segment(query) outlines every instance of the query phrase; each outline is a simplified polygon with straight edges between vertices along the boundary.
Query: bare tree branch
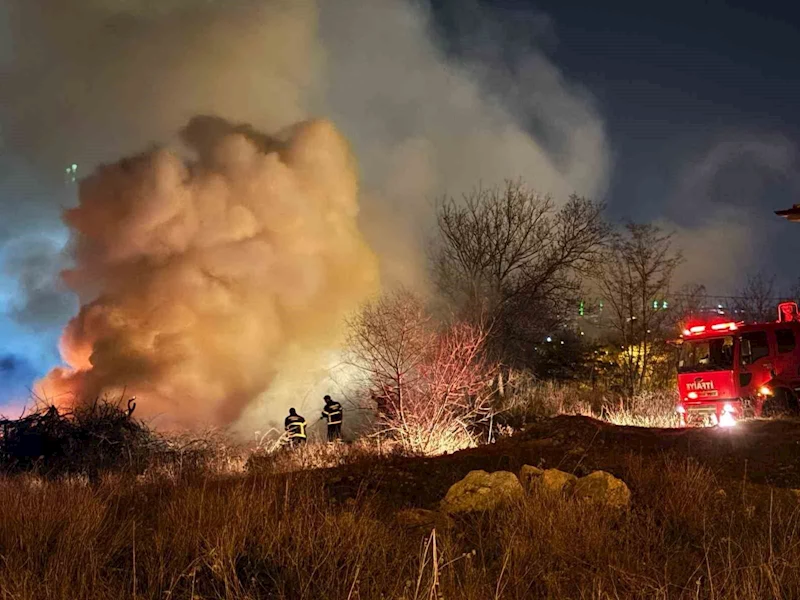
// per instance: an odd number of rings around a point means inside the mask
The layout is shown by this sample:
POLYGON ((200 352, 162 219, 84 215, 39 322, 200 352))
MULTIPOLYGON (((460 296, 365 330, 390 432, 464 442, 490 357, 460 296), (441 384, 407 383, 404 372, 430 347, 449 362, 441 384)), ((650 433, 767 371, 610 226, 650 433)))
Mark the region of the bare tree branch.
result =
POLYGON ((622 349, 621 359, 626 393, 632 396, 644 387, 651 368, 653 358, 658 347, 665 338, 664 332, 674 321, 672 314, 663 304, 668 293, 674 271, 682 260, 680 253, 673 250, 671 234, 665 233, 656 225, 627 223, 622 233, 614 238, 605 253, 601 268, 597 270, 594 277, 605 303, 607 323, 615 334, 613 339, 622 349))
POLYGON ((759 272, 754 275, 748 276, 744 287, 737 292, 737 297, 734 301, 734 309, 737 317, 749 322, 764 322, 774 320, 776 315, 775 286, 775 277, 767 277, 764 273, 759 272))
POLYGON ((574 195, 559 209, 551 198, 532 191, 519 181, 507 181, 504 188, 476 189, 458 202, 451 198, 443 198, 439 204, 437 218, 439 237, 432 249, 431 260, 435 282, 443 296, 456 306, 460 316, 473 323, 489 323, 492 331, 490 346, 496 356, 507 363, 530 363, 532 348, 546 333, 563 324, 565 304, 576 300, 580 289, 579 277, 589 272, 602 256, 601 251, 610 231, 602 216, 604 206, 574 195))
POLYGON ((373 398, 378 405, 379 423, 383 430, 395 437, 409 450, 426 454, 464 447, 473 441, 466 433, 488 415, 494 369, 486 360, 483 352, 487 334, 482 328, 462 322, 443 328, 435 326, 418 297, 406 291, 399 291, 368 304, 350 323, 350 344, 351 362, 364 373, 373 398))

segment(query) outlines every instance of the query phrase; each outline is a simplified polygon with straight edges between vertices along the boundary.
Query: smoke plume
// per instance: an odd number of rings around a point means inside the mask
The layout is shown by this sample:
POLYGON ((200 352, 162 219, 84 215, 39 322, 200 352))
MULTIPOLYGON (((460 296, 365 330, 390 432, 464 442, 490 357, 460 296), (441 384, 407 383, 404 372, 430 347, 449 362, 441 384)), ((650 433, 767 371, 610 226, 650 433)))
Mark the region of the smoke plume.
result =
POLYGON ((269 386, 276 365, 289 347, 331 343, 345 314, 377 288, 377 263, 357 228, 357 185, 354 163, 344 140, 330 123, 316 120, 298 124, 275 139, 213 118, 197 118, 182 131, 197 159, 188 162, 175 152, 162 148, 100 168, 81 183, 79 206, 67 212, 66 220, 76 233, 76 267, 66 274, 68 285, 81 296, 95 296, 68 325, 62 340, 62 353, 72 369, 54 371, 42 384, 43 390, 69 402, 125 390, 146 399, 141 405, 149 415, 164 413, 168 421, 186 426, 229 423, 239 416, 243 407, 269 386))
MULTIPOLYGON (((564 77, 530 37, 510 43, 490 13, 471 20, 468 34, 484 42, 465 58, 447 53, 425 3, 411 0, 230 0, 223 2, 181 0, 0 0, 0 202, 16 208, 0 226, 0 243, 34 232, 62 241, 66 236, 58 218, 61 208, 76 206, 75 186, 63 184, 64 166, 78 166, 80 202, 66 220, 76 234, 76 266, 65 280, 83 305, 61 341, 65 359, 78 373, 54 372, 46 381, 49 397, 66 387, 88 395, 122 386, 156 398, 151 412, 186 421, 229 422, 239 414, 242 427, 263 426, 312 392, 317 403, 320 374, 336 363, 335 320, 374 284, 374 264, 357 250, 356 224, 377 255, 381 283, 425 286, 423 240, 429 228, 433 198, 521 177, 538 190, 560 198, 573 191, 600 198, 606 189, 610 161, 603 124, 589 95, 564 77), (356 217, 355 179, 330 165, 344 163, 337 135, 320 122, 300 127, 280 144, 261 135, 319 115, 331 120, 350 142, 361 169, 360 211, 356 217), (239 128, 206 119, 183 134, 197 155, 189 163, 175 149, 177 132, 195 115, 218 115, 239 128), (314 237, 322 223, 339 218, 351 231, 327 234, 345 245, 331 251, 326 237, 314 237), (317 213, 329 179, 344 212, 317 213), (347 248, 361 259, 350 264, 339 288, 330 291, 347 248), (296 245, 284 246, 284 234, 265 242, 255 232, 297 231, 296 245), (153 143, 161 148, 94 171, 97 165, 139 153, 153 143), (304 167, 312 158, 329 169, 312 173, 304 167), (228 285, 252 281, 240 297, 228 285), (2 23, 10 33, 11 44, 2 43, 2 23)), ((15 327, 69 320, 71 303, 37 302, 27 312, 4 315, 15 327)))
MULTIPOLYGON (((679 270, 679 283, 701 283, 717 294, 733 294, 743 283, 746 277, 769 265, 768 272, 784 270, 792 273, 790 258, 795 252, 785 244, 796 245, 796 238, 786 239, 786 223, 774 216, 773 209, 791 206, 800 190, 800 179, 796 174, 798 150, 785 136, 738 133, 729 134, 713 144, 702 154, 698 155, 678 180, 675 191, 669 199, 669 211, 662 223, 666 229, 676 231, 676 247, 681 248, 688 260, 679 270), (770 245, 766 240, 782 240, 782 244, 770 245)), ((783 286, 791 282, 779 281, 783 286)))

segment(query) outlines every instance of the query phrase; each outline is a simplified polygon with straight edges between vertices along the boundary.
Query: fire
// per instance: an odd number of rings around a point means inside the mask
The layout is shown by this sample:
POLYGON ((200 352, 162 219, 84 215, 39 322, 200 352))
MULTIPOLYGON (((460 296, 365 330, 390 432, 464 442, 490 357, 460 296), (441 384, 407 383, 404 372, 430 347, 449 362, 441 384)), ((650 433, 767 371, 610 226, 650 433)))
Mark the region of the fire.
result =
POLYGON ((354 161, 343 138, 328 121, 312 121, 298 124, 275 138, 213 118, 197 118, 182 133, 198 158, 190 162, 172 150, 158 149, 102 167, 80 184, 80 204, 65 215, 77 238, 76 269, 65 274, 66 283, 86 301, 68 325, 61 340, 62 357, 69 367, 55 369, 38 385, 39 393, 63 404, 123 391, 140 396, 140 411, 186 426, 230 423, 269 386, 286 351, 311 357, 335 344, 343 317, 377 289, 377 260, 358 230, 357 184, 354 161))

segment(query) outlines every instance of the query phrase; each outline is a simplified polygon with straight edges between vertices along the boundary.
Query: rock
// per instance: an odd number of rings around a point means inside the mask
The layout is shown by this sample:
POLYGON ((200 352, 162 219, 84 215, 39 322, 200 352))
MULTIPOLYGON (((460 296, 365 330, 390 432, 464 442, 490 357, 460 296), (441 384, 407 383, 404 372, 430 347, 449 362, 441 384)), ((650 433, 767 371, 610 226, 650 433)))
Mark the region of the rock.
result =
POLYGON ((432 529, 445 530, 450 528, 453 524, 452 519, 445 514, 437 511, 429 510, 419 508, 403 509, 397 513, 397 519, 400 524, 411 529, 424 529, 427 533, 432 529))
POLYGON ((583 447, 580 446, 576 446, 568 451, 567 454, 572 456, 579 455, 583 455, 587 452, 586 451, 583 447))
POLYGON ((574 494, 576 498, 588 500, 606 505, 613 508, 624 508, 629 506, 631 494, 629 488, 623 481, 604 471, 596 471, 584 477, 578 479, 574 486, 574 494))
POLYGON ((547 469, 542 474, 540 480, 541 486, 544 491, 551 493, 565 493, 570 491, 577 480, 577 477, 569 473, 564 472, 557 469, 547 469))
POLYGON ((441 509, 448 514, 467 512, 492 510, 509 500, 523 496, 523 489, 519 479, 512 473, 505 471, 499 471, 490 474, 482 470, 477 470, 469 472, 466 477, 451 486, 441 504, 441 509))
POLYGON ((531 491, 534 484, 544 473, 543 469, 530 465, 524 465, 521 469, 518 477, 525 491, 531 491))

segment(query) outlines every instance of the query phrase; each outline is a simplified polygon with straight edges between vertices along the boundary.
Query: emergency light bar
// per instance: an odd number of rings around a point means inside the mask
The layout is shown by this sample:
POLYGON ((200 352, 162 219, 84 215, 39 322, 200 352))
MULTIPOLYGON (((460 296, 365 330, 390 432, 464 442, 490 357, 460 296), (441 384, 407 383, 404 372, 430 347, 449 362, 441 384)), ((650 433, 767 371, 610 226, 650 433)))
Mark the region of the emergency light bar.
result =
POLYGON ((695 334, 704 332, 706 330, 706 326, 704 325, 696 325, 698 326, 693 326, 686 330, 684 332, 685 335, 695 334))
MULTIPOLYGON (((734 322, 726 322, 724 323, 716 323, 711 325, 710 328, 713 331, 736 331, 739 327, 740 323, 734 322)), ((683 330, 683 337, 704 333, 707 329, 707 325, 696 325, 683 330)))
POLYGON ((723 330, 735 331, 738 327, 738 324, 734 322, 730 322, 728 323, 721 323, 715 324, 711 326, 712 330, 718 331, 723 330))

